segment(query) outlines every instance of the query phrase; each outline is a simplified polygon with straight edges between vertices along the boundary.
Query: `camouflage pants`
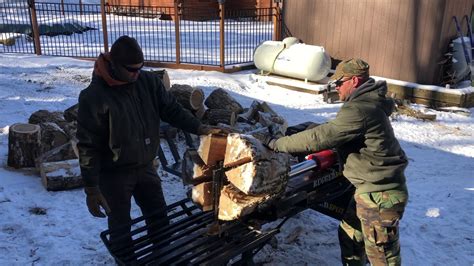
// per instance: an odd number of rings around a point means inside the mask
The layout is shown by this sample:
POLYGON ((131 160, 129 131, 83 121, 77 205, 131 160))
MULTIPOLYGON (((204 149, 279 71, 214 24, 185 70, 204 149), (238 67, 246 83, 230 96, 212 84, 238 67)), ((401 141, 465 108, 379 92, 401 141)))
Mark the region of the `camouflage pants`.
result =
POLYGON ((339 238, 343 265, 365 265, 367 258, 372 265, 401 265, 401 261, 398 226, 401 219, 408 200, 408 192, 405 190, 388 190, 381 192, 375 192, 356 194, 351 202, 339 227, 339 238))

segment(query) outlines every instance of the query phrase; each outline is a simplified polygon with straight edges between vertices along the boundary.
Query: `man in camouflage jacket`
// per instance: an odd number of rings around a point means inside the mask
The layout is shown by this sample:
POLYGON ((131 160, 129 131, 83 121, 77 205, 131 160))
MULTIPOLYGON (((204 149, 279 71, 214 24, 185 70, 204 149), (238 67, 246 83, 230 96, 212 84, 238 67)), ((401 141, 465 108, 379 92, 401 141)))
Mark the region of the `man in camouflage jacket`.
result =
POLYGON ((356 188, 355 194, 339 227, 339 236, 343 265, 365 265, 366 257, 374 265, 400 265, 399 222, 402 217, 408 198, 408 193, 406 188, 404 171, 408 163, 407 158, 395 136, 389 120, 394 107, 393 101, 386 97, 387 86, 385 81, 376 81, 369 77, 369 65, 361 59, 351 59, 340 63, 331 79, 337 90, 340 98, 344 103, 334 120, 316 127, 293 135, 280 138, 267 140, 267 145, 276 151, 294 153, 306 152, 310 153, 326 149, 336 148, 342 156, 344 169, 343 174, 356 188))
MULTIPOLYGON (((176 127, 191 133, 204 135, 221 132, 219 128, 203 125, 188 111, 184 109, 165 89, 160 79, 151 72, 141 71, 144 61, 142 50, 135 39, 127 36, 122 36, 113 43, 110 53, 101 54, 95 63, 92 81, 88 87, 81 92, 79 97, 78 126, 77 134, 81 172, 85 186, 86 202, 90 213, 96 217, 106 217, 99 207, 104 209, 108 217, 108 228, 115 231, 109 236, 112 243, 118 238, 122 241, 115 241, 118 246, 122 247, 130 243, 131 238, 119 238, 130 232, 130 228, 121 226, 130 222, 131 197, 133 196, 143 215, 148 216, 166 207, 160 180, 152 163, 157 154, 160 141, 159 137, 160 121, 165 121, 176 127)), ((166 212, 162 212, 147 220, 147 224, 155 223, 150 230, 155 230, 168 223, 166 212)))

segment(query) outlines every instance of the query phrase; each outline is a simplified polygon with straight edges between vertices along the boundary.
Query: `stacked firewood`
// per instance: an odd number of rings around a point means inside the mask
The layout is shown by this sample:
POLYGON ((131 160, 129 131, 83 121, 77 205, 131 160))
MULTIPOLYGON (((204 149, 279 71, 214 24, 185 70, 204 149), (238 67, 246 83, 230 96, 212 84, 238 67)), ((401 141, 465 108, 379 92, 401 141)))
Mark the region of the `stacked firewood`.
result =
POLYGON ((77 127, 77 104, 62 112, 58 111, 52 112, 45 110, 40 110, 33 113, 30 117, 27 123, 19 123, 12 125, 9 129, 9 133, 8 160, 7 165, 14 168, 36 168, 41 176, 43 184, 47 190, 63 190, 78 187, 82 185, 79 166, 75 135, 77 127))

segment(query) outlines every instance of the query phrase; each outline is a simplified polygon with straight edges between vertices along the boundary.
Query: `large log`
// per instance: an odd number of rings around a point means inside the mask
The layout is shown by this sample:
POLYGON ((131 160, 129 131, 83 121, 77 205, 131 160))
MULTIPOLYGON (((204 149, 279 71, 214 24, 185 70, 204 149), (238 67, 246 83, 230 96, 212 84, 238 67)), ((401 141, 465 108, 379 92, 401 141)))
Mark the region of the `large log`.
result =
POLYGON ((224 167, 232 167, 244 164, 252 161, 256 161, 265 160, 272 156, 273 152, 262 145, 261 141, 250 135, 234 133, 230 133, 227 137, 225 152, 224 167))
POLYGON ((188 149, 184 154, 182 164, 182 175, 183 183, 187 185, 188 184, 197 184, 204 181, 209 181, 212 177, 212 171, 213 169, 204 164, 203 160, 200 157, 198 153, 195 149, 188 149))
POLYGON ((198 153, 200 157, 207 166, 211 167, 216 165, 220 161, 224 160, 226 152, 227 138, 225 135, 217 134, 211 134, 200 137, 200 144, 198 149, 198 153))
POLYGON ((212 125, 216 125, 220 123, 226 124, 232 126, 236 125, 235 124, 236 120, 235 112, 225 109, 208 109, 207 112, 207 118, 208 124, 212 125))
POLYGON ((65 119, 63 113, 58 111, 51 112, 47 110, 41 110, 34 112, 30 117, 28 121, 31 124, 38 124, 47 122, 51 122, 55 123, 62 128, 68 123, 65 119))
POLYGON ((170 89, 170 79, 168 73, 165 69, 161 69, 163 70, 151 70, 150 72, 156 75, 162 82, 164 86, 167 91, 170 89))
POLYGON ((65 120, 68 122, 70 122, 77 121, 78 113, 78 104, 76 104, 70 107, 65 110, 63 115, 65 120))
POLYGON ((205 99, 205 104, 208 108, 213 109, 225 109, 230 110, 237 114, 239 114, 243 112, 243 107, 227 92, 223 89, 219 88, 215 90, 207 97, 206 101, 205 99))
POLYGON ((219 200, 219 208, 218 219, 221 220, 228 221, 238 219, 253 212, 260 203, 264 202, 270 198, 270 195, 258 196, 253 196, 247 195, 237 189, 233 185, 229 184, 229 185, 224 186, 221 192, 219 200))
POLYGON ((63 129, 59 127, 56 123, 52 122, 43 122, 38 124, 41 128, 41 147, 42 153, 46 152, 64 144, 68 142, 69 138, 69 136, 65 133, 63 129))
POLYGON ((185 108, 192 111, 195 111, 202 107, 204 99, 204 94, 202 90, 197 88, 192 87, 188 85, 174 84, 170 89, 170 93, 174 95, 179 103, 185 108))
POLYGON ((213 209, 213 183, 211 182, 204 182, 193 186, 191 194, 192 194, 192 198, 193 202, 200 206, 203 211, 208 211, 213 209))
MULTIPOLYGON (((40 110, 33 113, 28 120, 30 124, 37 124, 46 123, 50 122, 55 123, 67 134, 69 138, 75 137, 76 129, 77 131, 77 126, 76 121, 69 122, 64 118, 64 114, 62 112, 58 111, 51 112, 46 110, 40 110)), ((69 117, 69 113, 68 118, 72 119, 69 117)))
POLYGON ((290 167, 289 155, 284 153, 276 153, 264 147, 260 141, 250 135, 236 134, 229 134, 227 141, 226 153, 224 163, 225 167, 234 167, 226 172, 227 180, 244 193, 248 195, 254 195, 273 194, 278 193, 284 189, 288 181, 288 175, 290 167))
POLYGON ((49 191, 54 191, 65 190, 79 187, 83 185, 83 183, 80 172, 79 162, 76 158, 71 160, 62 161, 56 162, 45 162, 40 165, 40 172, 43 186, 49 191))
POLYGON ((25 124, 17 123, 19 124, 14 124, 9 128, 8 145, 8 158, 7 165, 15 168, 30 167, 35 167, 35 159, 40 155, 41 151, 41 133, 40 126, 31 124, 25 124))

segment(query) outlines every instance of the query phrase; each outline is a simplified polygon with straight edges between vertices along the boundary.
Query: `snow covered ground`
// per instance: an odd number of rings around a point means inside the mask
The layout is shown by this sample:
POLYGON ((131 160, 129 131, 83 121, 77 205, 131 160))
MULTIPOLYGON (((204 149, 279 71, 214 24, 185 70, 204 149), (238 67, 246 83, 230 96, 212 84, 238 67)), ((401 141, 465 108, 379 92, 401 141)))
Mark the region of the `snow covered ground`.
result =
MULTIPOLYGON (((42 186, 39 178, 35 173, 22 170, 16 171, 6 167, 8 135, 9 126, 17 122, 26 122, 31 113, 39 109, 62 110, 76 103, 80 91, 87 86, 90 79, 93 62, 72 59, 27 55, 0 54, 0 265, 81 265, 100 264, 113 265, 114 261, 99 238, 99 233, 106 229, 106 220, 90 216, 85 205, 85 195, 81 189, 61 192, 47 192, 42 186), (46 213, 42 215, 36 210, 42 207, 46 213)), ((392 123, 396 134, 410 159, 410 163, 407 172, 410 201, 401 224, 401 237, 403 264, 408 265, 474 265, 474 117, 472 113, 468 116, 451 113, 431 111, 437 115, 436 122, 424 122, 403 116, 397 117, 392 123)), ((212 72, 169 70, 172 82, 202 87, 207 96, 216 87, 225 88, 245 106, 249 106, 252 100, 266 101, 292 124, 308 121, 323 122, 335 117, 341 104, 330 105, 323 102, 321 96, 300 93, 269 85, 255 78, 251 71, 228 74, 212 72)), ((340 265, 337 232, 337 221, 313 211, 305 211, 287 221, 278 237, 278 246, 265 246, 257 256, 256 262, 271 265, 340 265)), ((168 203, 184 198, 185 192, 179 178, 159 170, 168 203)), ((134 205, 133 216, 140 216, 139 210, 134 205)))

